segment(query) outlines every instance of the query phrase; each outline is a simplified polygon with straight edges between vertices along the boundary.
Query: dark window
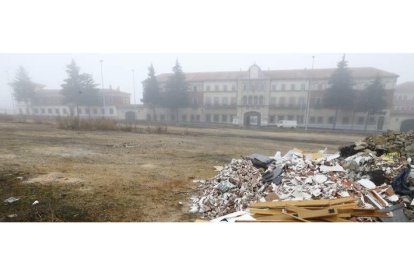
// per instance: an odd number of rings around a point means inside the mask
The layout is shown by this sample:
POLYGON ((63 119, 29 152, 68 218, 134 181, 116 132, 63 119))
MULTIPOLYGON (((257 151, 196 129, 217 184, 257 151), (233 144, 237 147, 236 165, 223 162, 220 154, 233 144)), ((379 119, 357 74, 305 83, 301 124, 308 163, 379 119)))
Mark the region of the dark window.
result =
POLYGON ((231 97, 231 105, 236 105, 237 101, 236 97, 231 97))
POLYGON ((294 120, 294 116, 292 115, 288 115, 288 120, 294 120))
POLYGON ((250 96, 248 98, 248 105, 252 105, 253 103, 253 98, 254 97, 250 96))
POLYGON ((197 90, 197 86, 194 86, 193 89, 194 92, 198 91, 197 90))
POLYGON ((219 122, 219 115, 218 114, 214 114, 213 118, 214 122, 219 122))
POLYGON ((358 124, 359 125, 363 125, 364 123, 364 117, 358 117, 357 125, 358 124))
POLYGON ((165 120, 165 115, 163 114, 160 115, 160 120, 163 121, 165 120))
POLYGON ((310 122, 311 124, 315 124, 316 120, 317 119, 313 116, 310 117, 310 122))
POLYGON ((272 114, 269 118, 270 123, 275 123, 275 116, 273 115, 272 114))
POLYGON ((82 108, 78 108, 78 113, 81 114, 82 114, 82 108))
POLYGON ((93 110, 94 115, 95 114, 99 113, 98 112, 96 108, 94 109, 93 110))
POLYGON ((285 97, 280 97, 279 100, 279 106, 283 107, 285 104, 285 97))
POLYGON ((185 115, 186 114, 182 115, 182 121, 186 121, 187 120, 187 116, 185 115))
POLYGON ((207 122, 211 122, 211 115, 210 114, 206 114, 206 120, 207 122))
POLYGON ((278 115, 278 121, 284 120, 284 115, 278 115))
POLYGON ((259 105, 263 105, 264 104, 264 100, 263 96, 259 96, 259 105))
POLYGON ((318 84, 318 90, 322 90, 323 88, 322 84, 318 84))
POLYGON ((63 114, 67 114, 67 112, 66 108, 64 108, 62 109, 63 113, 63 114))
POLYGON ((196 121, 199 122, 200 120, 200 115, 196 115, 196 121))
POLYGON ((254 105, 257 105, 258 103, 258 97, 256 96, 254 96, 253 100, 254 98, 253 102, 254 100, 254 105))
MULTIPOLYGON (((45 114, 45 109, 43 108, 41 108, 41 113, 44 114, 45 114)), ((22 109, 19 109, 20 113, 22 113, 21 110, 22 109)))
POLYGON ((206 91, 210 91, 210 86, 208 84, 206 87, 206 91))
POLYGON ((227 122, 227 115, 222 115, 222 122, 227 122))
POLYGON ((56 107, 55 112, 56 114, 60 114, 60 110, 57 108, 56 107))
POLYGON ((173 121, 177 120, 176 119, 175 115, 171 115, 171 120, 173 121))
POLYGON ((51 108, 48 109, 48 114, 52 114, 53 113, 51 108))
POLYGON ((242 104, 245 105, 247 104, 247 97, 245 96, 243 96, 242 100, 242 104))
POLYGON ((282 84, 281 86, 281 90, 285 90, 286 89, 285 84, 282 84))
POLYGON ((215 85, 215 91, 219 91, 219 85, 215 85))
POLYGON ((227 85, 223 85, 223 91, 227 91, 227 85))
POLYGON ((270 105, 275 105, 276 101, 276 98, 275 97, 271 97, 270 100, 270 105))
POLYGON ((368 122, 368 124, 375 124, 375 118, 372 116, 370 116, 368 122))
POLYGON ((195 118, 193 114, 191 114, 190 118, 191 122, 194 122, 195 118))
POLYGON ((114 110, 111 108, 110 107, 109 112, 110 114, 114 114, 114 110))
POLYGON ((323 122, 323 117, 322 116, 318 116, 317 121, 318 124, 322 124, 323 122))
POLYGON ((333 124, 334 122, 334 116, 330 116, 329 118, 328 116, 328 122, 329 124, 333 124))
POLYGON ((34 108, 34 113, 37 114, 38 113, 38 109, 36 108, 34 108))
POLYGON ((104 116, 105 112, 105 109, 103 108, 101 108, 101 112, 104 116))
POLYGON ((151 115, 149 114, 147 114, 146 117, 148 121, 151 121, 151 115))
POLYGON ((349 124, 349 120, 350 122, 349 117, 343 117, 342 119, 342 123, 345 124, 349 124))
POLYGON ((303 124, 304 120, 304 116, 302 115, 297 115, 297 121, 299 124, 303 124))
POLYGON ((296 101, 295 97, 289 97, 289 106, 292 107, 294 106, 296 101))

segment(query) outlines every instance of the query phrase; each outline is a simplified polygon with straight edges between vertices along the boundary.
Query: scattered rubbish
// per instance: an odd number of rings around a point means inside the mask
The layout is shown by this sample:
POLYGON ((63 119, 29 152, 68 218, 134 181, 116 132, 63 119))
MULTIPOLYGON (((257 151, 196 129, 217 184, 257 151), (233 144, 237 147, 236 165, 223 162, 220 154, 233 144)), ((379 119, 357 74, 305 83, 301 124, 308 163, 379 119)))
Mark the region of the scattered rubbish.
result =
POLYGON ((15 214, 11 214, 6 216, 9 218, 15 218, 19 215, 15 214))
POLYGON ((193 180, 200 185, 199 192, 191 198, 190 212, 199 214, 204 219, 214 220, 218 218, 228 221, 237 221, 225 216, 239 212, 248 212, 241 215, 247 217, 246 221, 253 219, 265 220, 263 215, 272 215, 266 217, 267 221, 388 221, 394 212, 397 217, 391 221, 404 221, 414 219, 414 182, 411 158, 414 154, 414 132, 402 133, 389 131, 380 135, 370 136, 351 145, 341 147, 337 153, 328 154, 326 149, 311 153, 306 153, 296 148, 288 151, 284 156, 279 150, 271 157, 255 153, 243 159, 234 159, 222 168, 214 178, 207 180, 193 180), (302 202, 307 201, 318 204, 326 200, 351 200, 338 206, 299 206, 302 202), (391 207, 402 205, 401 212, 391 207), (277 206, 277 212, 271 206, 277 206), (347 210, 344 215, 342 209, 347 210))
POLYGON ((19 200, 19 198, 11 197, 7 198, 5 201, 4 199, 4 203, 9 204, 11 204, 19 200))
POLYGON ((16 179, 21 181, 25 178, 21 176, 20 176, 18 177, 16 177, 16 179))
POLYGON ((33 202, 32 205, 33 206, 39 204, 39 201, 37 200, 33 202))

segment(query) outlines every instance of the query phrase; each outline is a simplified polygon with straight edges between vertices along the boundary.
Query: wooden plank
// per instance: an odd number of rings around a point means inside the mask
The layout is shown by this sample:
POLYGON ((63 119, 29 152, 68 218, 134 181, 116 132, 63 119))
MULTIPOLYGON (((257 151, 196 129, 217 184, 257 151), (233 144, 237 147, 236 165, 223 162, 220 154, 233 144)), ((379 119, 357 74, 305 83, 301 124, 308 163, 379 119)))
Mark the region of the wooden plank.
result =
POLYGON ((255 214, 260 214, 271 215, 282 214, 282 208, 278 209, 267 209, 253 208, 249 208, 249 212, 255 214))
POLYGON ((281 201, 263 202, 259 202, 255 203, 250 206, 252 208, 278 208, 286 206, 296 206, 300 207, 311 206, 328 206, 341 204, 346 203, 351 203, 356 201, 355 199, 351 197, 346 197, 348 198, 343 198, 331 200, 304 200, 292 201, 294 200, 286 201, 281 201))
POLYGON ((319 210, 308 210, 308 209, 295 206, 289 206, 285 208, 287 209, 286 210, 296 213, 300 218, 305 219, 317 218, 331 216, 335 216, 339 213, 333 208, 326 208, 319 210))
POLYGON ((292 216, 285 214, 281 213, 283 214, 274 215, 270 215, 258 216, 254 215, 253 217, 258 221, 293 221, 297 221, 297 219, 292 217, 292 216))
POLYGON ((284 209, 282 210, 283 214, 287 215, 297 220, 304 222, 308 222, 310 221, 303 219, 305 218, 301 218, 292 214, 290 214, 284 209))
POLYGON ((331 222, 351 222, 350 220, 344 219, 340 217, 336 216, 332 217, 325 217, 321 218, 322 221, 331 222))

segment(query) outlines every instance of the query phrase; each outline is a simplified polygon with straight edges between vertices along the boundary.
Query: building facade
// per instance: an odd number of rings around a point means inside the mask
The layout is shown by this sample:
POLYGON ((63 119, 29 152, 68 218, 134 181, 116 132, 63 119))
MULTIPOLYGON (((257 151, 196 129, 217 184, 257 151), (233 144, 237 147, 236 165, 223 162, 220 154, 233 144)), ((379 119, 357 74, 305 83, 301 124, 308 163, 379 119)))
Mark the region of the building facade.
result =
MULTIPOLYGON (((323 99, 329 84, 330 77, 336 69, 290 70, 262 70, 256 63, 246 71, 189 73, 185 74, 190 96, 190 107, 180 109, 176 118, 176 113, 165 109, 159 109, 155 112, 149 108, 145 108, 145 119, 155 121, 170 121, 224 124, 243 126, 275 126, 279 120, 296 120, 300 127, 305 126, 308 117, 308 127, 317 128, 332 128, 334 121, 335 110, 324 108, 323 99), (309 115, 306 114, 308 102, 309 102, 309 115)), ((390 117, 393 95, 396 85, 398 75, 374 68, 350 68, 356 92, 361 94, 367 86, 373 82, 376 77, 380 77, 386 90, 387 106, 383 113, 366 118, 365 112, 340 111, 337 120, 336 129, 364 129, 366 119, 368 120, 367 130, 383 130, 388 128, 390 124, 390 117)), ((165 93, 165 85, 171 74, 163 74, 156 76, 160 84, 161 93, 165 93)))
POLYGON ((391 113, 391 129, 396 130, 401 130, 405 131, 414 129, 414 82, 406 82, 397 86, 394 94, 393 107, 391 113))
POLYGON ((17 103, 16 108, 17 114, 26 115, 48 117, 54 117, 75 115, 79 115, 81 117, 107 117, 109 118, 118 119, 118 110, 124 106, 130 106, 130 95, 131 94, 110 88, 108 89, 99 89, 98 93, 105 104, 99 103, 93 106, 78 106, 68 105, 64 103, 62 94, 60 89, 43 89, 36 91, 35 101, 28 105, 24 103, 17 103))

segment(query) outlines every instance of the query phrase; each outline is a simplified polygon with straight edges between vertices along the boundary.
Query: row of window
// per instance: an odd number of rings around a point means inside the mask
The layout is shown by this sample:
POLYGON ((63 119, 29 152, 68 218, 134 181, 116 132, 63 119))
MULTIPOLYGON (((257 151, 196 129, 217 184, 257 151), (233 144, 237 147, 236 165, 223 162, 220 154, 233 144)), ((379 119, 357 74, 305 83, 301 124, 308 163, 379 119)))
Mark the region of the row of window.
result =
MULTIPOLYGON (((205 117, 205 121, 207 122, 228 123, 232 123, 235 116, 236 115, 218 114, 206 114, 205 117)), ((156 115, 147 114, 146 117, 148 121, 165 121, 168 119, 172 121, 176 121, 176 117, 175 115, 171 115, 171 116, 167 118, 168 117, 164 114, 156 115)), ((198 114, 193 114, 189 115, 185 114, 183 114, 179 117, 182 122, 200 122, 202 117, 198 114)))
MULTIPOLYGON (((272 84, 271 87, 271 91, 305 91, 306 87, 306 83, 301 83, 300 85, 293 83, 289 85, 282 83, 280 84, 272 84)), ((244 91, 265 91, 265 83, 263 82, 256 82, 252 83, 246 83, 242 85, 243 92, 244 91)), ((231 85, 231 87, 226 84, 219 86, 221 85, 215 84, 217 85, 206 85, 205 90, 208 91, 236 91, 236 86, 235 84, 231 85)), ((323 84, 319 84, 315 85, 312 85, 319 90, 323 90, 324 87, 323 84)), ((192 90, 193 91, 197 92, 198 88, 198 87, 193 85, 192 90)))
MULTIPOLYGON (((272 123, 277 123, 278 121, 285 120, 297 120, 298 124, 302 124, 305 123, 303 115, 273 115, 269 116, 269 122, 272 123)), ((329 124, 333 124, 334 122, 335 117, 334 116, 330 116, 326 118, 322 116, 310 116, 309 119, 309 124, 323 124, 327 123, 329 124)), ((352 118, 350 117, 342 117, 340 121, 344 125, 353 123, 351 122, 352 118)), ((356 124, 361 125, 365 124, 365 117, 360 116, 356 118, 356 124)), ((368 119, 368 124, 375 124, 375 117, 371 116, 368 119)))
POLYGON ((237 104, 237 100, 236 97, 230 97, 230 101, 229 102, 229 97, 222 97, 220 102, 220 97, 213 97, 213 102, 211 97, 206 97, 206 99, 205 104, 208 105, 230 105, 235 105, 237 104))
MULTIPOLYGON (((65 115, 69 114, 69 110, 66 108, 60 108, 62 109, 56 108, 33 108, 33 113, 35 114, 39 114, 44 115, 42 114, 55 115, 65 115)), ((79 114, 92 114, 96 115, 98 114, 98 110, 97 108, 93 108, 92 110, 88 108, 79 108, 79 114)), ((114 112, 113 108, 109 108, 109 114, 113 115, 115 113, 114 112)), ((105 109, 101 108, 101 114, 105 114, 105 109)), ((21 115, 24 111, 20 108, 19 111, 21 115)))

